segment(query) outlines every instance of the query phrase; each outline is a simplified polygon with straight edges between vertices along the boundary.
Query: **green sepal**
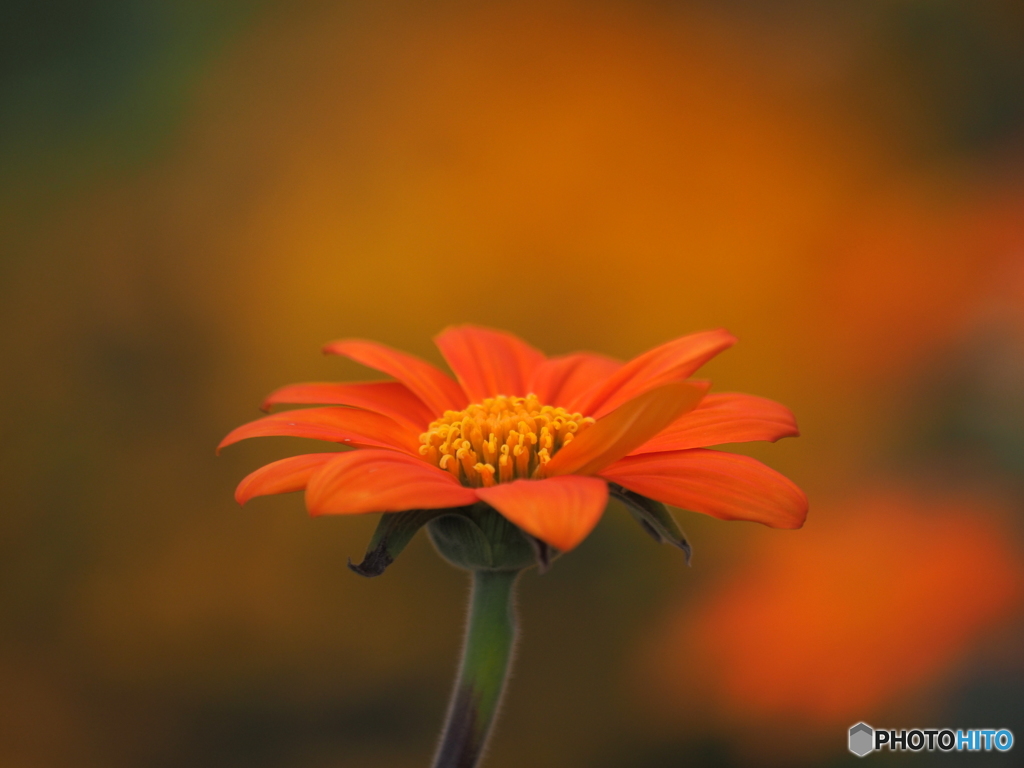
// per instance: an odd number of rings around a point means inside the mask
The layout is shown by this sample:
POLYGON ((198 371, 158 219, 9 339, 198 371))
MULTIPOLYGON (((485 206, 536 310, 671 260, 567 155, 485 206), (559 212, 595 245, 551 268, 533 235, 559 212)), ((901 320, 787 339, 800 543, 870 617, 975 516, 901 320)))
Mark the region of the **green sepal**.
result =
POLYGON ((441 509, 417 510, 383 514, 371 539, 361 564, 354 564, 349 558, 348 565, 351 570, 364 577, 375 577, 381 575, 413 538, 419 529, 431 521, 441 516, 460 513, 463 508, 445 508, 441 509))
POLYGON ((527 538, 531 545, 534 551, 535 558, 539 573, 544 574, 549 569, 551 564, 561 553, 561 552, 544 541, 536 537, 526 534, 527 538))
POLYGON ((681 549, 685 555, 687 565, 690 565, 692 550, 691 546, 669 510, 664 504, 614 484, 609 483, 610 494, 622 503, 645 531, 660 543, 669 543, 681 549))
POLYGON ((443 558, 456 567, 472 571, 483 570, 518 571, 540 562, 534 545, 526 534, 491 507, 481 502, 469 507, 451 511, 428 522, 428 533, 436 549, 443 558))

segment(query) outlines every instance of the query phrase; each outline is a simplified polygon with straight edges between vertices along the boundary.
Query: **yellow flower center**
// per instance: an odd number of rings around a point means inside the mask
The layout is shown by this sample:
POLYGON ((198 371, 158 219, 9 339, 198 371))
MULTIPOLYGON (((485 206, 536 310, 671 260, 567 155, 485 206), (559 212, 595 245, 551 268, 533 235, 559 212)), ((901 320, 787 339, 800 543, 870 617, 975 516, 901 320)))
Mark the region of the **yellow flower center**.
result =
POLYGON ((570 412, 564 408, 541 404, 536 395, 529 393, 526 397, 502 396, 485 399, 482 403, 470 405, 462 411, 448 411, 440 418, 431 423, 427 431, 420 435, 420 453, 431 463, 450 473, 463 484, 474 487, 488 486, 521 478, 535 478, 543 476, 543 468, 558 451, 572 440, 574 436, 594 423, 594 419, 570 412))

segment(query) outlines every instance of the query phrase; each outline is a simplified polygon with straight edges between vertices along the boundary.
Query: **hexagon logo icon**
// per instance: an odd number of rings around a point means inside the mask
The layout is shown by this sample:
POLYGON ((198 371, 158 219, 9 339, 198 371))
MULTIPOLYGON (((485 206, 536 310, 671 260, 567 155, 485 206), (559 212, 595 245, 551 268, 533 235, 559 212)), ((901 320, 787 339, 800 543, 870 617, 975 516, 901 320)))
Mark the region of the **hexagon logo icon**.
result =
POLYGON ((862 757, 873 751, 873 728, 862 722, 857 724, 849 729, 849 751, 861 758, 862 757))

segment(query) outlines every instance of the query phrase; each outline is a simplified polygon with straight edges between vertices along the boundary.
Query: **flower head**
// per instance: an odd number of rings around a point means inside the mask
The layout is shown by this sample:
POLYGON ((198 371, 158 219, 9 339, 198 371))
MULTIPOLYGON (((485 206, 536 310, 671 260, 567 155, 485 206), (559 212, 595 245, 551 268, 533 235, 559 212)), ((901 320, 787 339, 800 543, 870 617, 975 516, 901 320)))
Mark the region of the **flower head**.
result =
MULTIPOLYGON (((251 437, 274 435, 309 437, 354 447, 359 450, 298 455, 266 465, 243 479, 235 494, 241 504, 256 496, 304 490, 310 514, 414 513, 419 527, 433 513, 484 506, 492 508, 538 544, 566 552, 579 544, 599 521, 611 493, 621 500, 653 536, 689 548, 662 503, 728 520, 750 520, 781 528, 800 528, 807 513, 807 498, 793 482, 754 459, 707 448, 727 443, 777 439, 799 434, 790 410, 772 401, 744 394, 708 394, 708 383, 688 379, 699 367, 736 341, 724 330, 695 333, 664 344, 624 364, 601 355, 581 353, 549 358, 510 333, 472 326, 448 328, 435 339, 456 379, 415 357, 367 340, 342 340, 326 345, 325 353, 342 355, 391 376, 393 380, 364 383, 312 383, 287 386, 271 394, 263 405, 297 404, 322 406, 275 413, 233 430, 220 447, 251 437)), ((394 537, 396 515, 377 534, 394 537)))

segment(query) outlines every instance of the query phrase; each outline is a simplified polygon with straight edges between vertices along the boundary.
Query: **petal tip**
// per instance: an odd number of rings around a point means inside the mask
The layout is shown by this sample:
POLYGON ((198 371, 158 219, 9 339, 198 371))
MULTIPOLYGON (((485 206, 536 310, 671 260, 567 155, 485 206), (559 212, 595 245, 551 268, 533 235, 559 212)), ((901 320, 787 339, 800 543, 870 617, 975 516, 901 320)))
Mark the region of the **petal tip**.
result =
POLYGON ((802 436, 799 429, 793 428, 792 429, 781 431, 772 437, 768 442, 775 443, 786 438, 794 438, 802 436))
POLYGON ((236 436, 240 428, 236 428, 230 432, 217 444, 215 451, 215 455, 219 456, 224 448, 239 442, 240 438, 236 436))
POLYGON ((244 507, 247 503, 260 494, 253 492, 252 484, 249 482, 251 477, 247 477, 240 482, 235 491, 234 496, 234 500, 240 507, 244 507))
POLYGON ((809 513, 809 506, 805 503, 802 509, 799 518, 795 522, 795 524, 791 526, 790 530, 797 530, 802 529, 806 522, 807 517, 809 513))
POLYGON ((799 496, 791 511, 791 518, 781 521, 768 523, 770 527, 782 530, 799 530, 805 525, 809 512, 809 504, 805 493, 796 484, 789 480, 794 490, 799 496))
POLYGON ((353 342, 358 343, 363 341, 362 339, 350 338, 343 338, 330 341, 321 346, 321 353, 326 355, 337 354, 344 354, 345 348, 349 347, 353 342))

